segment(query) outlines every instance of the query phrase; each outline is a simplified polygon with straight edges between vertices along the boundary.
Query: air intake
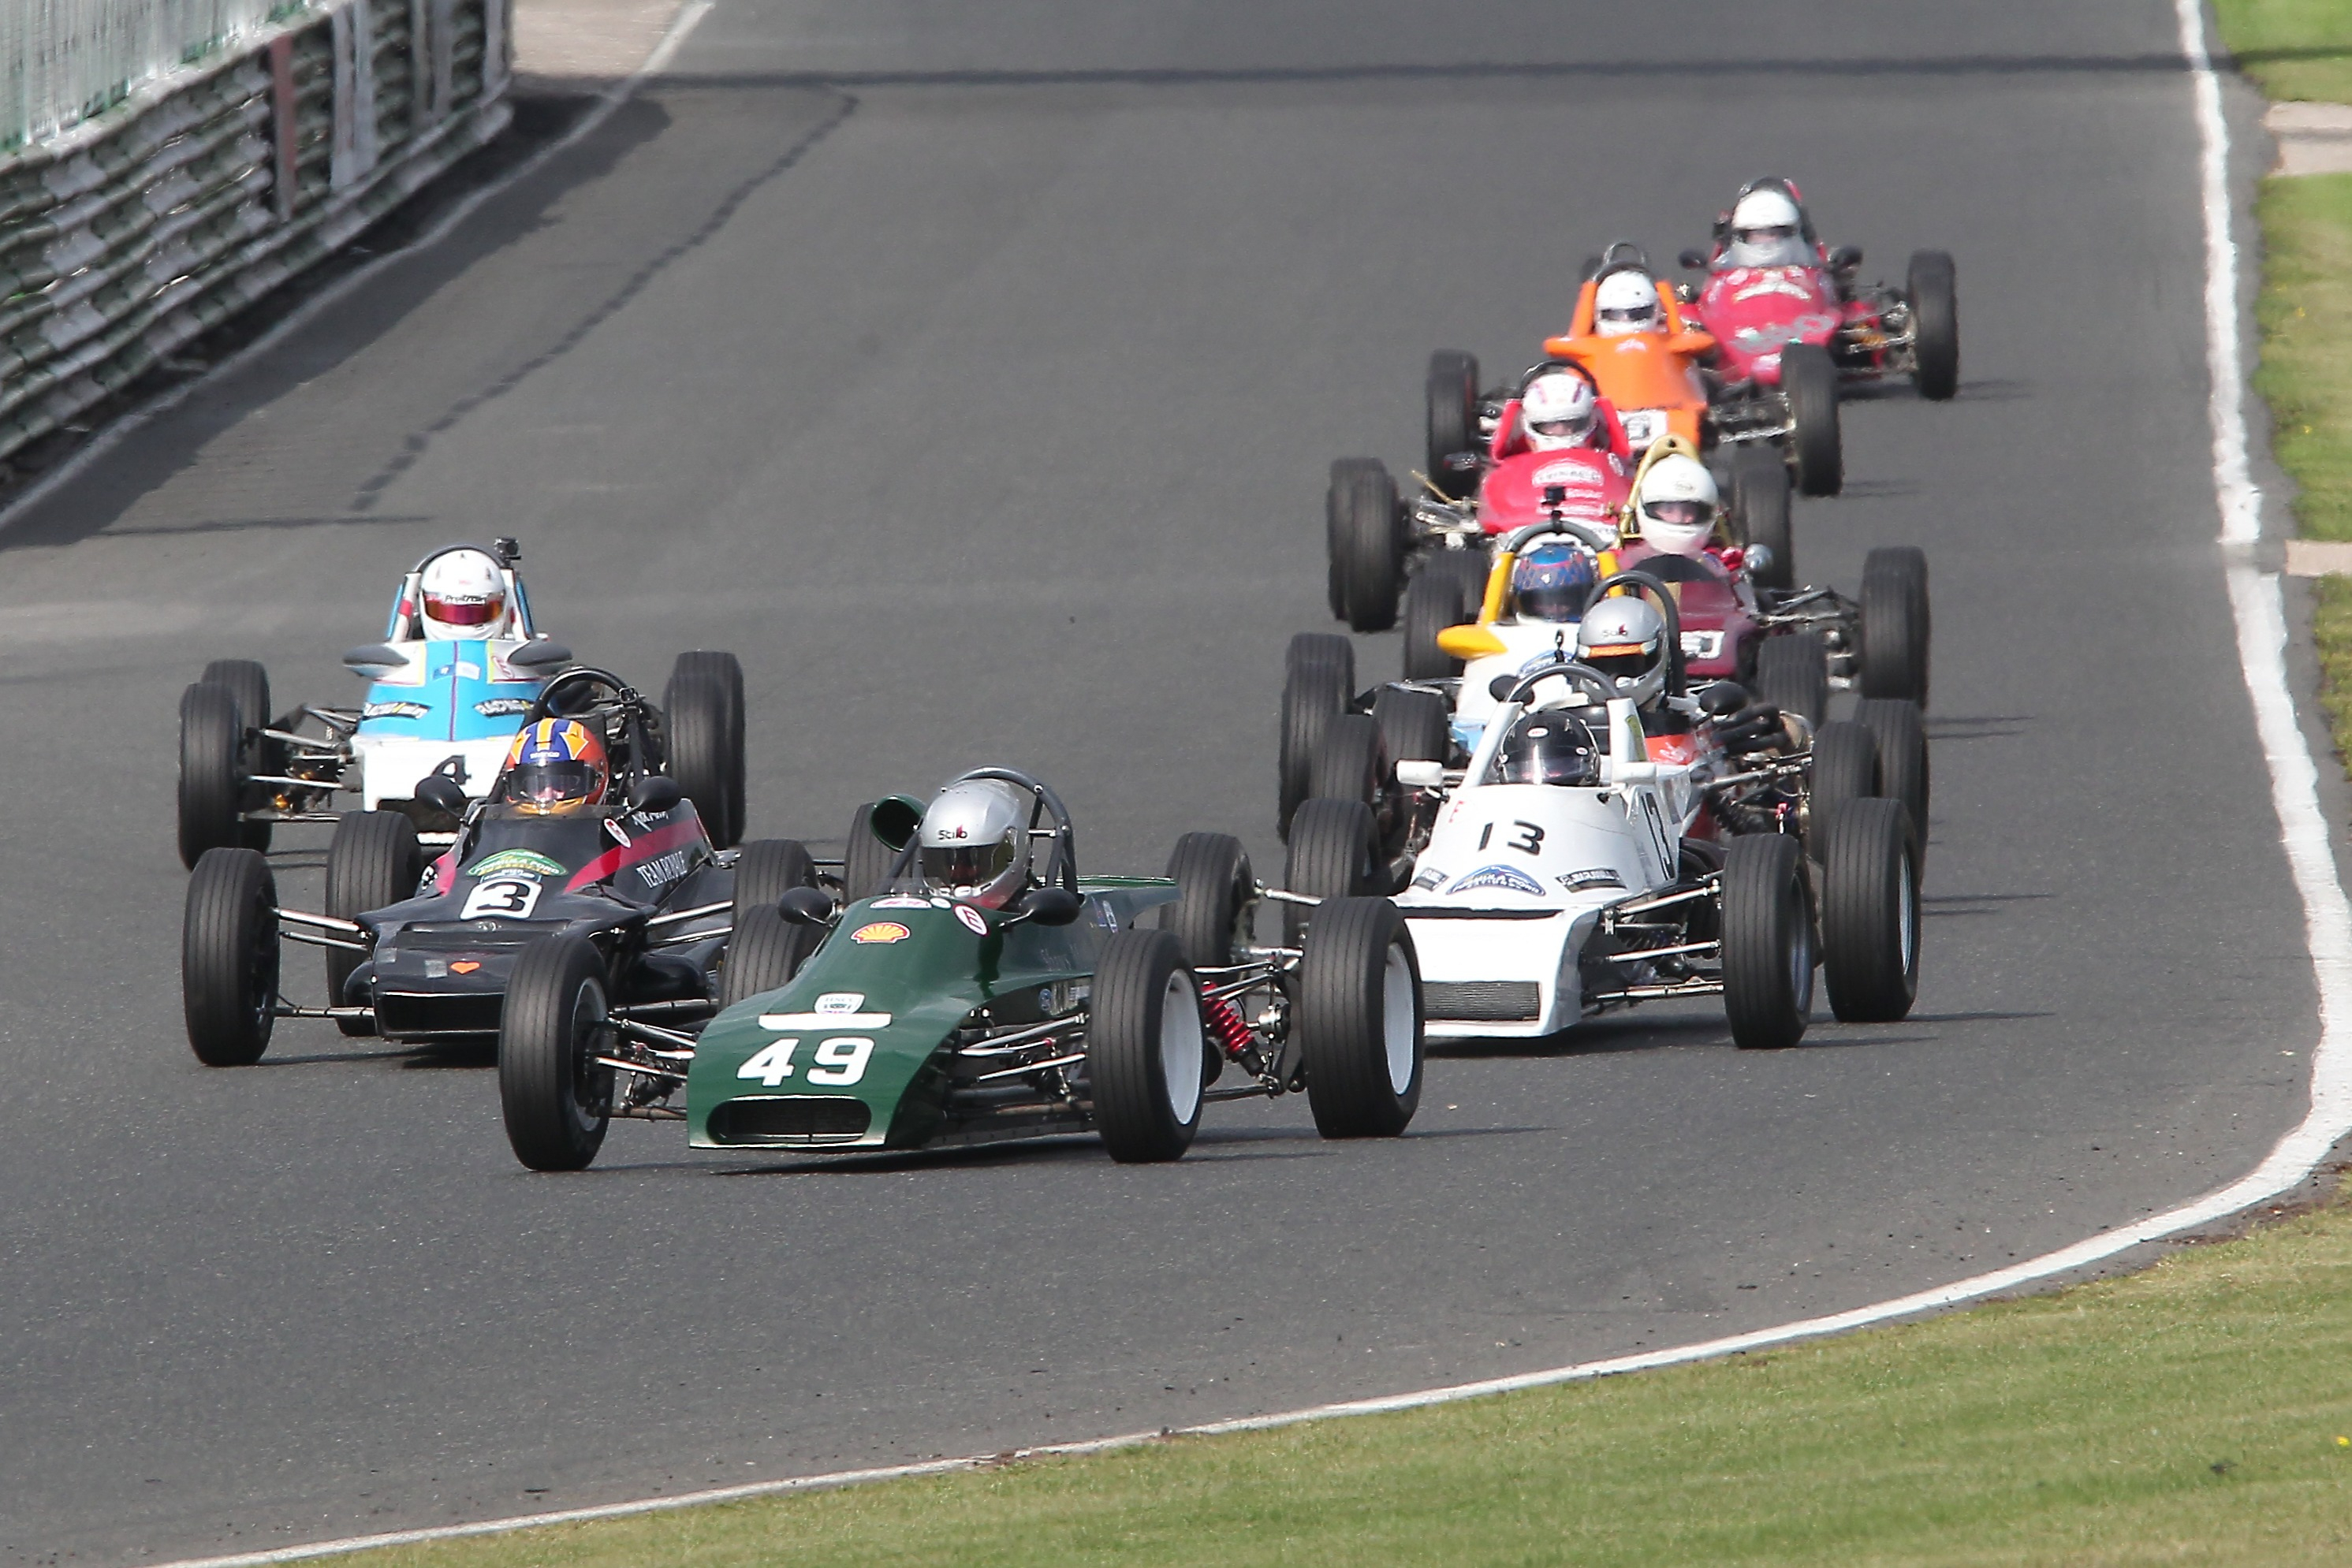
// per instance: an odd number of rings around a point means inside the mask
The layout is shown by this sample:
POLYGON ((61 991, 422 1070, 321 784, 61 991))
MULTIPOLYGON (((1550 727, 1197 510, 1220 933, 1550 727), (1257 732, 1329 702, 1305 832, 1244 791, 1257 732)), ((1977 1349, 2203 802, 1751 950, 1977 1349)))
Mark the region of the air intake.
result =
POLYGON ((1533 1021, 1540 1016, 1540 988, 1536 982, 1423 983, 1424 1013, 1427 1018, 1453 1021, 1533 1021))
POLYGON ((846 1096, 746 1097, 726 1102, 711 1111, 707 1134, 715 1144, 746 1145, 809 1145, 856 1142, 865 1136, 870 1124, 871 1111, 864 1102, 846 1096))

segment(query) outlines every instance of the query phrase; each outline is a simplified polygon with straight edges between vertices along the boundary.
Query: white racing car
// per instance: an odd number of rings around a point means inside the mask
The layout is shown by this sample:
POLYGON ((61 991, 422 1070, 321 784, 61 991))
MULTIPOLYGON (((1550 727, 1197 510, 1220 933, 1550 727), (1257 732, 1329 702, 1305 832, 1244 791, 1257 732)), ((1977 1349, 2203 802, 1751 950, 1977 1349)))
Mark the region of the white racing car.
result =
MULTIPOLYGON (((1420 954, 1430 1037, 1547 1036, 1604 1010, 1646 1001, 1722 995, 1736 1043, 1747 1049, 1793 1046, 1806 1030, 1817 963, 1841 1020, 1885 1021, 1904 1017, 1916 995, 1920 841, 1905 803, 1874 794, 1878 752, 1871 731, 1853 722, 1824 724, 1807 750, 1748 758, 1731 774, 1695 777, 1693 763, 1656 759, 1637 708, 1602 671, 1562 659, 1497 683, 1496 706, 1462 770, 1423 758, 1395 762, 1383 821, 1362 798, 1316 797, 1300 803, 1290 821, 1286 887, 1307 897, 1349 896, 1407 882, 1398 898, 1420 954)), ((1294 927, 1313 917, 1294 906, 1294 927)))

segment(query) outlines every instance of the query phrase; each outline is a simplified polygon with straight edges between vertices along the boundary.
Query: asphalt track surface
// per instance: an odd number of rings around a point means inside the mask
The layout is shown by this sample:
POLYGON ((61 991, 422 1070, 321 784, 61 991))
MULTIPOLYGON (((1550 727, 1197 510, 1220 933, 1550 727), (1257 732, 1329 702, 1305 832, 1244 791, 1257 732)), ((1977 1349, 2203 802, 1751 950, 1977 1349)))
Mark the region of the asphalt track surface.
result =
MULTIPOLYGON (((0 713, 16 830, 0 886, 7 1093, 0 1103, 0 1539, 8 1560, 138 1562, 1209 1419, 1683 1343, 1854 1305, 1980 1271, 2178 1202, 2242 1172, 2300 1114, 2315 1000, 2210 540, 2194 135, 2168 5, 992 5, 983 26, 951 7, 720 1, 660 83, 437 248, 164 418, 0 536, 0 713), (1343 451, 1412 458, 1423 356, 1446 343, 1512 368, 1562 319, 1579 258, 1620 235, 1671 256, 1745 176, 1792 172, 1830 231, 1894 276, 1916 244, 1959 257, 1966 381, 1948 407, 1895 394, 1848 406, 1849 493, 1800 510, 1802 575, 1852 584, 1868 546, 1917 540, 1935 563, 1937 791, 1921 1004, 1900 1026, 1817 1026, 1800 1051, 1743 1056, 1704 1010, 1636 1014, 1548 1044, 1439 1057, 1410 1137, 1328 1146, 1297 1104, 1219 1106, 1181 1165, 1121 1169, 1088 1143, 828 1164, 691 1154, 676 1126, 619 1126, 592 1174, 533 1177, 510 1161, 484 1063, 394 1052, 293 1024, 257 1070, 201 1070, 180 1034, 171 748, 176 693, 210 656, 267 658, 282 700, 345 696, 336 653, 372 635, 398 568, 445 538, 519 534, 541 620, 582 653, 656 684, 681 646, 738 650, 751 685, 754 831, 836 841, 855 801, 994 760, 1043 772, 1078 812, 1082 865, 1155 871, 1182 830, 1237 831, 1271 873, 1275 695, 1286 637, 1325 625, 1318 513, 1324 465, 1343 451)), ((317 896, 318 831, 278 857, 289 902, 317 896)), ((1366 676, 1394 669, 1394 638, 1360 640, 1366 676)))

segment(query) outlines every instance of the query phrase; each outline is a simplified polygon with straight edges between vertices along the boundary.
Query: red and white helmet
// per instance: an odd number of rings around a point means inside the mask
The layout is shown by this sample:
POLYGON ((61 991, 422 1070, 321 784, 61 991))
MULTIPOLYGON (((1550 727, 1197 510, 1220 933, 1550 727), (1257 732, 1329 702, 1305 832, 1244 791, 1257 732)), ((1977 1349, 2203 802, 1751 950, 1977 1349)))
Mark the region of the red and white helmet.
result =
POLYGON ((453 640, 494 638, 505 633, 509 619, 509 593, 505 578, 498 561, 482 550, 458 548, 435 557, 425 566, 419 579, 418 619, 425 638, 453 640))
POLYGON ((1748 192, 1735 205, 1729 220, 1730 238, 1725 258, 1737 267, 1769 267, 1802 266, 1813 261, 1803 242, 1803 216, 1790 195, 1775 185, 1766 184, 1748 192))
POLYGON ((1694 559, 1703 552, 1715 528, 1719 502, 1718 486, 1702 462, 1678 452, 1661 456, 1643 474, 1637 501, 1640 536, 1657 550, 1694 559))
POLYGON ((1599 336, 1608 337, 1664 330, 1664 321, 1656 284, 1643 273, 1635 269, 1622 269, 1606 274, 1600 281, 1595 294, 1594 329, 1599 336))
POLYGON ((1597 413, 1598 397, 1593 384, 1580 372, 1563 370, 1548 371, 1530 380, 1521 395, 1520 407, 1523 432, 1529 447, 1535 450, 1559 450, 1588 444, 1597 413))

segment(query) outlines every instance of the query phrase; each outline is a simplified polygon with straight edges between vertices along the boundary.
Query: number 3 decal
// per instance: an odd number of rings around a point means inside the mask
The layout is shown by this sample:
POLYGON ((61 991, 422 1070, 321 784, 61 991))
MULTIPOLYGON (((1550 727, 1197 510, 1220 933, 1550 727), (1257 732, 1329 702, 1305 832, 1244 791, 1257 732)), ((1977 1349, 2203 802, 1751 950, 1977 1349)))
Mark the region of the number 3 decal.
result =
POLYGON ((538 883, 524 879, 510 878, 483 881, 474 888, 461 912, 461 919, 474 919, 490 916, 521 919, 529 917, 541 895, 541 888, 538 883))

